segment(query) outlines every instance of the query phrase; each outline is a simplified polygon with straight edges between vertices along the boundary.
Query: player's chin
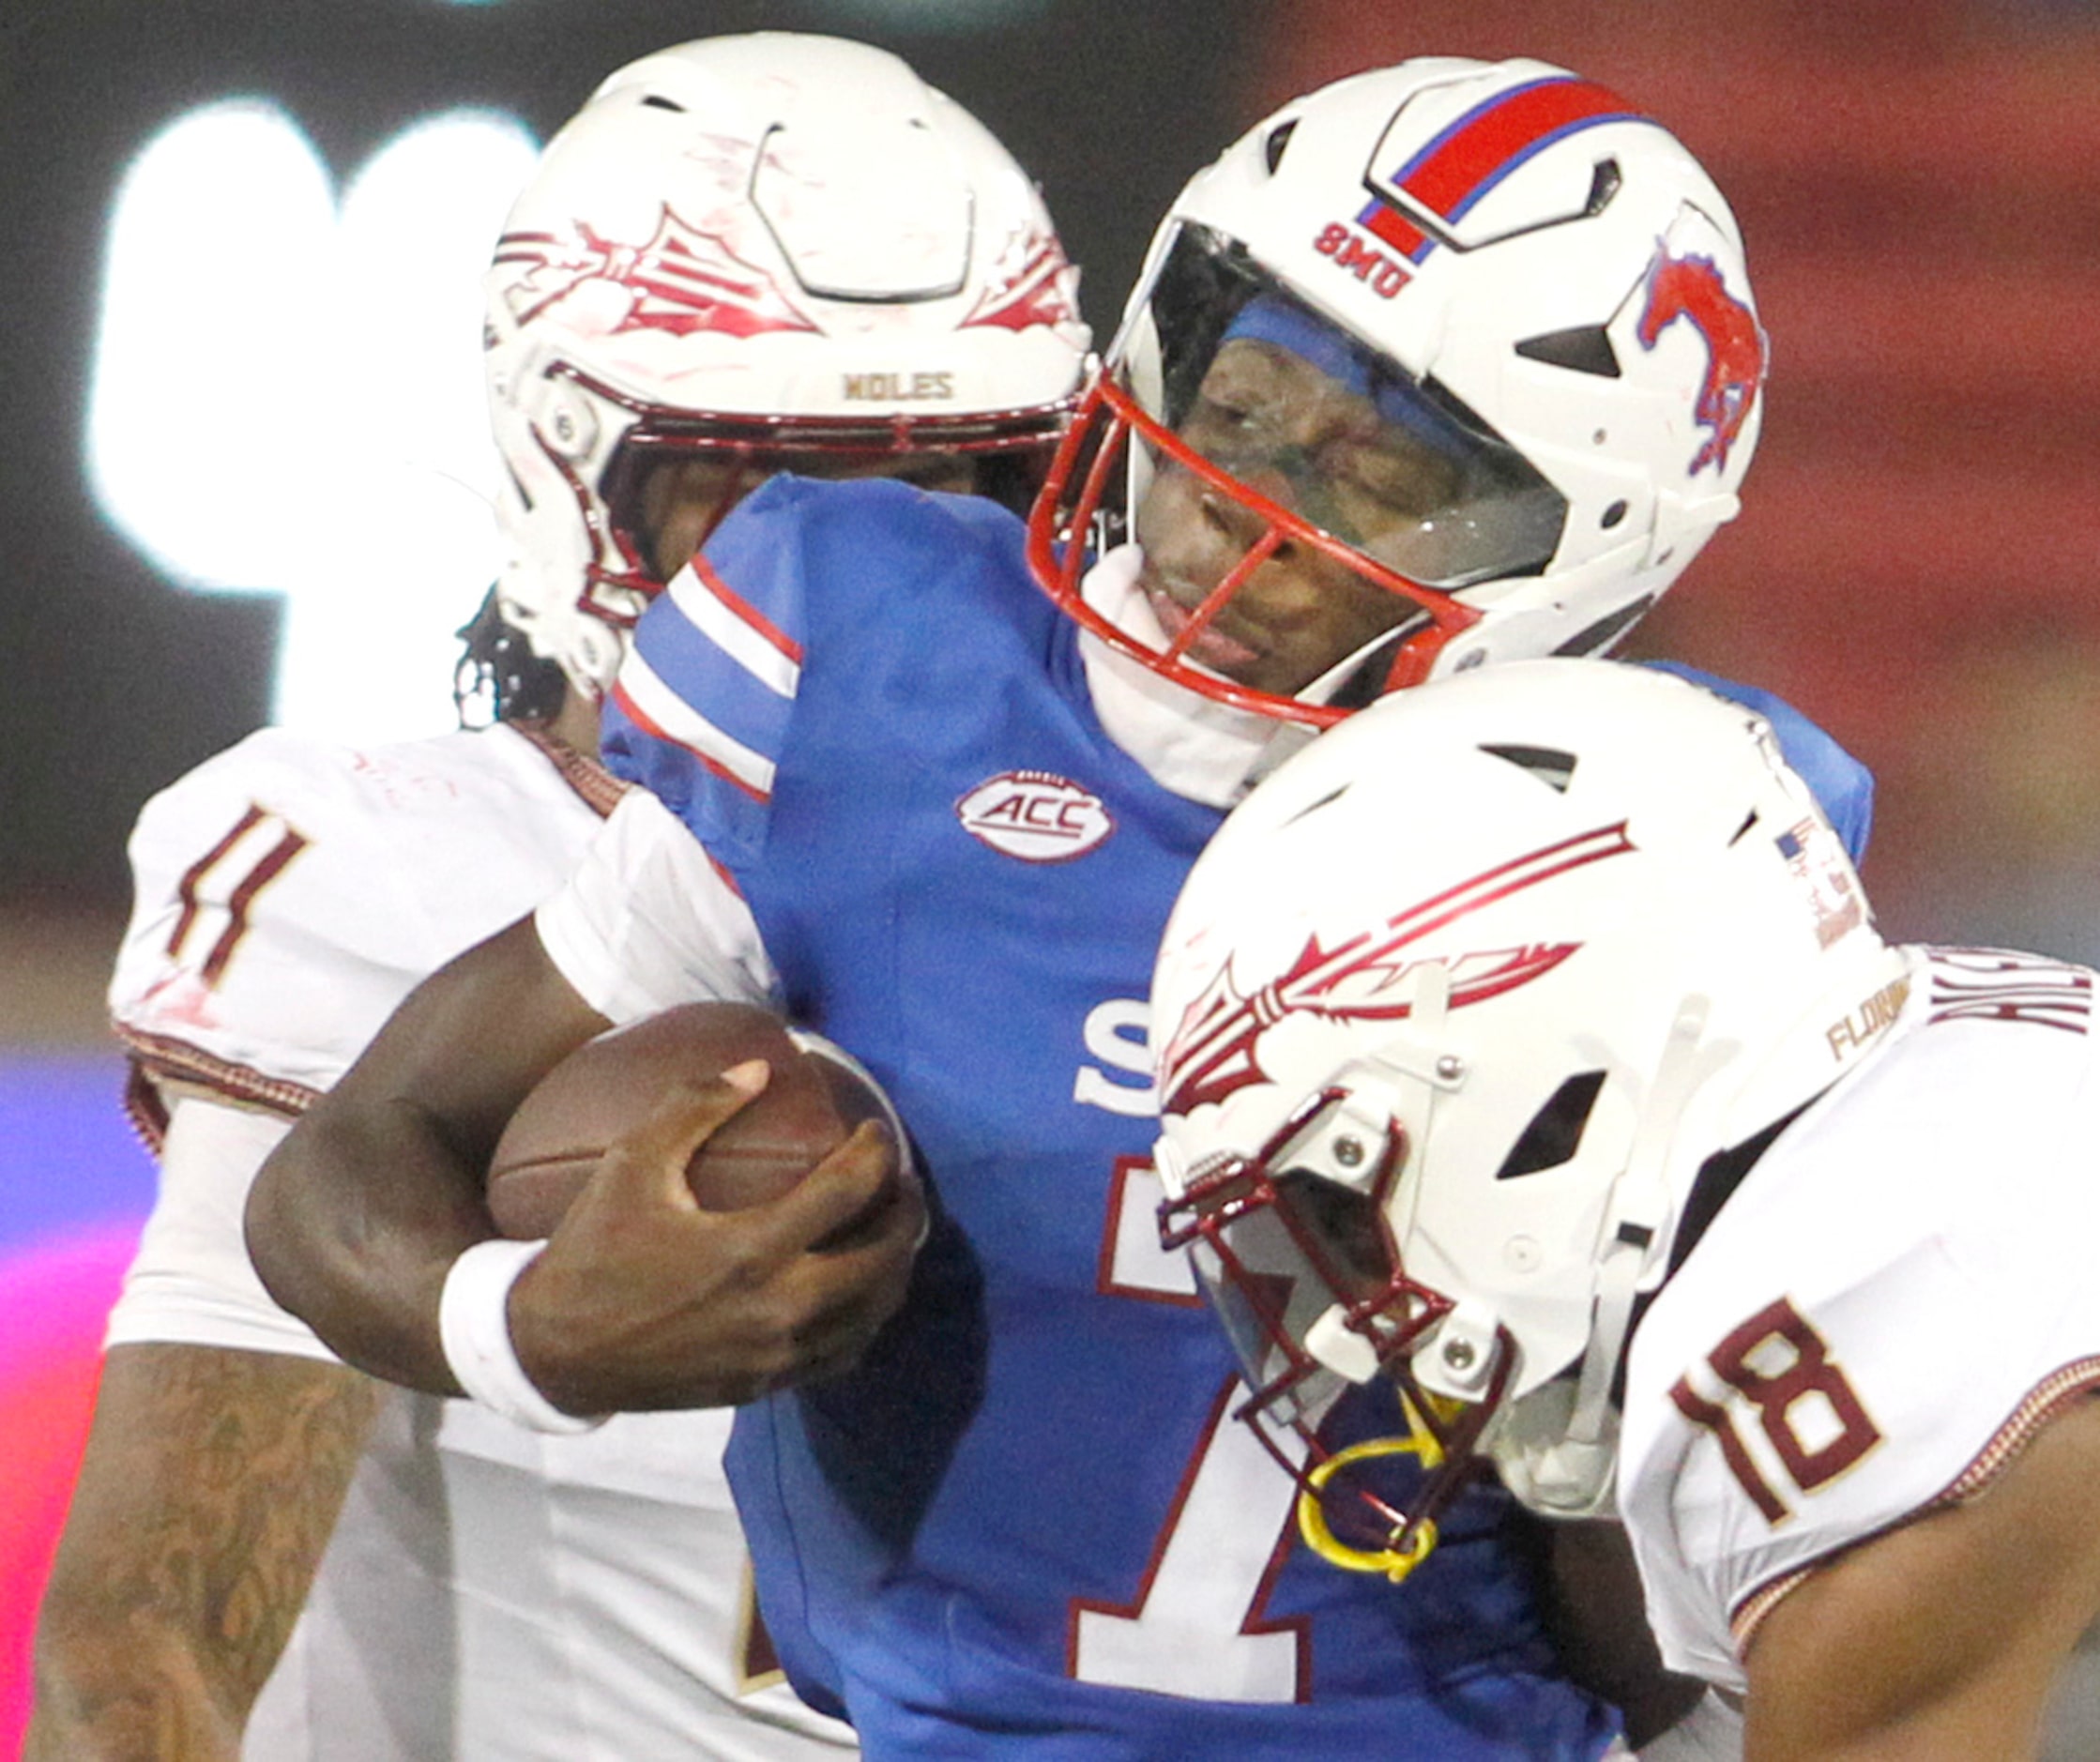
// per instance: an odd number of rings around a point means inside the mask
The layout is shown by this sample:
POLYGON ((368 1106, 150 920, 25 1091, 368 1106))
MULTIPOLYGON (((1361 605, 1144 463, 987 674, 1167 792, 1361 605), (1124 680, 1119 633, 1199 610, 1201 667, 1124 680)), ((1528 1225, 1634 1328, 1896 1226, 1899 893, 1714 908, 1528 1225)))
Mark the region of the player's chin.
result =
POLYGON ((1288 629, 1272 629, 1248 618, 1235 624, 1204 631, 1187 647, 1187 658, 1204 671, 1237 686, 1278 697, 1292 697, 1316 681, 1331 665, 1326 646, 1303 639, 1288 629))

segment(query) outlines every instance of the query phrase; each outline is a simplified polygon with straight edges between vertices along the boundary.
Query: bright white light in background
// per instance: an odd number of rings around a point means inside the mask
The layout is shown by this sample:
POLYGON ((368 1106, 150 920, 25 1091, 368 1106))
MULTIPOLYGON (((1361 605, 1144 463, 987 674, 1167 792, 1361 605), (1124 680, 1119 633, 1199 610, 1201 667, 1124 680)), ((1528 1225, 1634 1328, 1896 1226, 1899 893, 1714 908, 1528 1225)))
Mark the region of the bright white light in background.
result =
POLYGON ((488 495, 495 467, 480 382, 480 279, 508 206, 529 175, 538 148, 516 118, 467 110, 424 120, 390 141, 351 181, 338 208, 326 169, 298 126, 276 104, 247 99, 212 105, 175 121, 143 150, 121 182, 113 211, 86 429, 88 481, 111 521, 181 586, 198 592, 280 592, 287 598, 272 720, 361 741, 431 733, 453 724, 449 689, 457 627, 471 615, 496 567, 488 495))
POLYGON ((171 126, 140 154, 121 185, 113 214, 86 429, 89 481, 108 514, 152 556, 189 585, 223 589, 287 586, 283 539, 268 511, 297 499, 297 441, 318 407, 317 295, 332 286, 333 203, 326 171, 301 133, 276 106, 236 100, 195 114, 171 126))

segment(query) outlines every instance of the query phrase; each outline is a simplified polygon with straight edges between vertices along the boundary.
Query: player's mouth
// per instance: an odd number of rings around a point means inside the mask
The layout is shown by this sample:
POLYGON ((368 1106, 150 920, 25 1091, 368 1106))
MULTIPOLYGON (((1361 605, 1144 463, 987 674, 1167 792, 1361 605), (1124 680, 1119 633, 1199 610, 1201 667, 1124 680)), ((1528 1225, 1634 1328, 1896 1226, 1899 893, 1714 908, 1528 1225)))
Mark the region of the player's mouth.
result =
MULTIPOLYGON (((1264 659, 1261 651, 1221 632, 1213 621, 1198 632, 1183 652, 1192 661, 1229 677, 1240 674, 1264 659)), ((1179 641, 1195 620, 1193 610, 1184 607, 1164 585, 1147 580, 1141 586, 1169 643, 1179 641)))

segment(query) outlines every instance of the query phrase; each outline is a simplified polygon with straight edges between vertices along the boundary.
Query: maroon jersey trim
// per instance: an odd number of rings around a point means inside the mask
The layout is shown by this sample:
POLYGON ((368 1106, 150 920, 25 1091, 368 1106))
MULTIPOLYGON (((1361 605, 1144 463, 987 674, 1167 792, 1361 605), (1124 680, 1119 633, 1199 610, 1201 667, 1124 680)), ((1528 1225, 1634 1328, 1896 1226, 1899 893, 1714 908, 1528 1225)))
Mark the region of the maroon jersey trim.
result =
POLYGON ((1730 1631, 1739 1657, 1745 1653, 1758 1627, 1786 1595, 1836 1556, 1940 1510, 1969 1502, 1991 1487, 2046 1425, 2072 1403, 2100 1389, 2100 1355, 2077 1359, 2055 1371, 2032 1389, 1968 1466, 1942 1491, 1910 1512, 1806 1565, 1790 1570, 1748 1592, 1736 1605, 1730 1617, 1730 1631))

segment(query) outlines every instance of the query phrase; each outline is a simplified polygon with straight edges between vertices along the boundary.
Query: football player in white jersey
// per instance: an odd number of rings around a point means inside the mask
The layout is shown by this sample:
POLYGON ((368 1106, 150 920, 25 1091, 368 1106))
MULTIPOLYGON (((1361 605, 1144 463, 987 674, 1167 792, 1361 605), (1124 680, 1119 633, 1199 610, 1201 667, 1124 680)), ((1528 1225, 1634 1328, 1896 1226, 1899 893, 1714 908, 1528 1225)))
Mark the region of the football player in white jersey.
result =
POLYGON ((266 730, 194 770, 146 805, 130 843, 138 898, 110 993, 139 1125, 161 1156, 161 1192, 114 1316, 92 1436, 42 1613, 30 1755, 329 1757, 795 1757, 839 1754, 854 1738, 791 1694, 752 1625, 743 1544, 721 1469, 725 1412, 632 1416, 586 1437, 547 1438, 473 1405, 379 1391, 266 1297, 248 1264, 239 1225, 248 1185, 266 1152, 418 980, 561 882, 624 787, 595 764, 598 708, 638 613, 732 503, 770 473, 890 477, 1026 503, 1066 421, 1088 349, 1071 267, 1033 185, 981 124, 884 52, 828 38, 766 34, 682 44, 616 71, 552 143, 509 218, 486 282, 487 387, 506 476, 497 509, 508 560, 468 638, 461 689, 495 725, 401 746, 343 749, 266 730))
POLYGON ((1165 1238, 1187 1248, 1259 1391, 1250 1416, 1301 1477, 1304 1533, 1340 1566, 1402 1575, 1429 1552, 1453 1489, 1488 1466, 1534 1511, 1572 1521, 1615 1506, 1629 1529, 1663 1656, 1742 1709, 1748 1761, 1877 1756, 1913 1762, 2032 1755, 2052 1678, 2100 1603, 2100 1295, 2090 1268, 2100 1212, 2090 1125, 2100 1071, 2092 972, 2038 955, 1885 943, 1840 843, 1758 718, 1694 686, 1638 669, 1540 661, 1438 684, 1375 706, 1281 769, 1244 804, 1193 870, 1163 942, 1154 990, 1165 1238), (1393 1435, 1338 1449, 1322 1421, 1344 1390, 1393 1390, 1393 1435))

